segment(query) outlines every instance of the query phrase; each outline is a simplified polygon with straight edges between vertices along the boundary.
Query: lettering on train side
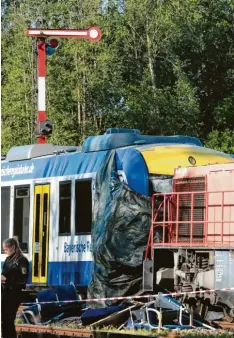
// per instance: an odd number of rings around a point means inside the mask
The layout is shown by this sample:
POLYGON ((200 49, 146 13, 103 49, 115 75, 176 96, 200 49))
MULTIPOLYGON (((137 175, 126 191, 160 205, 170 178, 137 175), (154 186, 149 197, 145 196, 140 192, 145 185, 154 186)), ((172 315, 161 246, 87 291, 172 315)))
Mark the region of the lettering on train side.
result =
POLYGON ((69 244, 65 242, 64 245, 64 253, 68 253, 70 255, 72 253, 83 253, 92 252, 92 249, 90 241, 82 242, 83 241, 79 242, 77 242, 74 244, 69 244))
POLYGON ((31 165, 18 165, 15 167, 10 167, 9 165, 6 167, 1 169, 1 176, 11 176, 13 179, 16 175, 31 174, 32 174, 35 167, 33 162, 31 165))

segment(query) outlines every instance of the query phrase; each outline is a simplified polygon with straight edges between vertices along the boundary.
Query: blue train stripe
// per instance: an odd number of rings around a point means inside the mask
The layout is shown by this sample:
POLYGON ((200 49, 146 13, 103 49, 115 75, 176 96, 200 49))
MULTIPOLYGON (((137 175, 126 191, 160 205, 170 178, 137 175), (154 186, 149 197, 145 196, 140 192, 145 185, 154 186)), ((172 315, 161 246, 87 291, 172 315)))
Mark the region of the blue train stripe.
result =
MULTIPOLYGON (((77 285, 88 286, 91 280, 92 275, 93 261, 71 261, 67 262, 48 262, 48 279, 47 284, 50 285, 66 284, 72 282, 77 285)), ((32 264, 30 261, 29 266, 29 276, 27 284, 32 284, 32 264)), ((2 269, 4 262, 1 262, 1 269, 2 269)))

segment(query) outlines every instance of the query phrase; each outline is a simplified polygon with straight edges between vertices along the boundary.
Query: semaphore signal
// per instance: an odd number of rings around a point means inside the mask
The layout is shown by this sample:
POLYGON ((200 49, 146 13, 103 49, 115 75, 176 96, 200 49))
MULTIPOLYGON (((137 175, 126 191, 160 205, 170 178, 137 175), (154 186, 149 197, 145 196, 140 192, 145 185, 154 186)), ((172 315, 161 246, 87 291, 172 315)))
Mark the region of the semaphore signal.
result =
POLYGON ((100 40, 101 36, 101 31, 98 27, 94 26, 86 30, 68 29, 55 29, 33 28, 27 28, 27 36, 37 39, 37 73, 38 81, 37 79, 38 89, 38 111, 37 115, 38 137, 38 143, 46 143, 46 136, 52 133, 53 124, 52 121, 47 121, 46 116, 46 96, 45 92, 46 86, 45 87, 46 69, 46 55, 50 56, 55 52, 59 45, 57 38, 67 38, 86 39, 92 42, 96 42, 100 40), (45 129, 44 126, 48 124, 52 127, 49 133, 45 133, 45 129))

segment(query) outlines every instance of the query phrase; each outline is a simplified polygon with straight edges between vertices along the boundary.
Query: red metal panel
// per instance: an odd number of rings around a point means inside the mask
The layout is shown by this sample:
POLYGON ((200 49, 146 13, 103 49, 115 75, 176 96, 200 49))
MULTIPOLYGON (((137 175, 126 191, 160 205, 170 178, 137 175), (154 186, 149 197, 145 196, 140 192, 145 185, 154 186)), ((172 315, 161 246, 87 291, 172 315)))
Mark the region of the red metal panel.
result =
POLYGON ((169 194, 157 194, 153 195, 152 222, 146 253, 151 249, 151 257, 153 257, 153 247, 208 247, 222 247, 227 248, 234 247, 234 163, 210 165, 199 167, 180 168, 176 170, 173 182, 173 193, 169 194), (156 227, 161 227, 163 235, 161 243, 154 243, 154 235, 156 227))
POLYGON ((168 194, 154 194, 153 199, 163 198, 153 218, 151 233, 151 246, 181 246, 218 247, 227 247, 234 246, 234 201, 233 197, 234 191, 205 192, 179 192, 173 193, 169 196, 168 194), (161 243, 152 243, 154 237, 153 232, 158 227, 163 227, 163 235, 161 243), (158 221, 158 215, 163 207, 163 219, 158 221), (211 194, 215 200, 215 204, 209 203, 211 194), (165 235, 167 230, 173 235, 167 237, 165 235), (204 199, 197 198, 202 195, 204 199), (198 209, 203 208, 201 213, 198 209), (186 202, 186 209, 184 209, 184 205, 186 202), (196 214, 196 207, 199 212, 196 214), (171 209, 175 209, 172 214, 171 209))

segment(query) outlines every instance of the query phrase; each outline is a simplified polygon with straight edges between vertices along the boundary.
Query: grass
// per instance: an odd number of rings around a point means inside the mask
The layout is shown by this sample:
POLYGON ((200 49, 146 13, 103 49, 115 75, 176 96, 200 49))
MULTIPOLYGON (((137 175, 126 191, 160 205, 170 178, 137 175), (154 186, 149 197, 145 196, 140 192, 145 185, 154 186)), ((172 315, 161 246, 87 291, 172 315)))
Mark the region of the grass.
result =
POLYGON ((198 330, 182 331, 179 336, 185 338, 202 338, 200 337, 209 338, 229 338, 234 337, 234 331, 220 330, 218 329, 214 331, 204 330, 198 330))
POLYGON ((126 330, 117 330, 116 328, 112 327, 105 327, 101 328, 98 328, 93 331, 100 332, 107 332, 123 334, 127 335, 128 334, 135 335, 152 336, 163 337, 167 337, 169 333, 174 333, 176 337, 187 338, 203 338, 201 337, 208 338, 229 338, 234 337, 234 331, 232 330, 229 331, 225 330, 217 330, 213 331, 201 329, 187 330, 182 331, 178 330, 174 331, 166 330, 162 330, 158 331, 158 329, 154 329, 150 331, 146 330, 147 329, 137 330, 130 329, 126 330))
POLYGON ((15 324, 17 325, 18 324, 25 324, 25 322, 23 318, 17 317, 15 320, 15 324))
POLYGON ((145 329, 137 330, 131 329, 119 330, 114 327, 113 327, 109 326, 111 327, 95 328, 95 330, 91 328, 91 330, 95 331, 96 332, 101 332, 116 333, 128 335, 139 335, 148 336, 167 337, 169 330, 162 330, 154 329, 150 331, 149 331, 145 329))

